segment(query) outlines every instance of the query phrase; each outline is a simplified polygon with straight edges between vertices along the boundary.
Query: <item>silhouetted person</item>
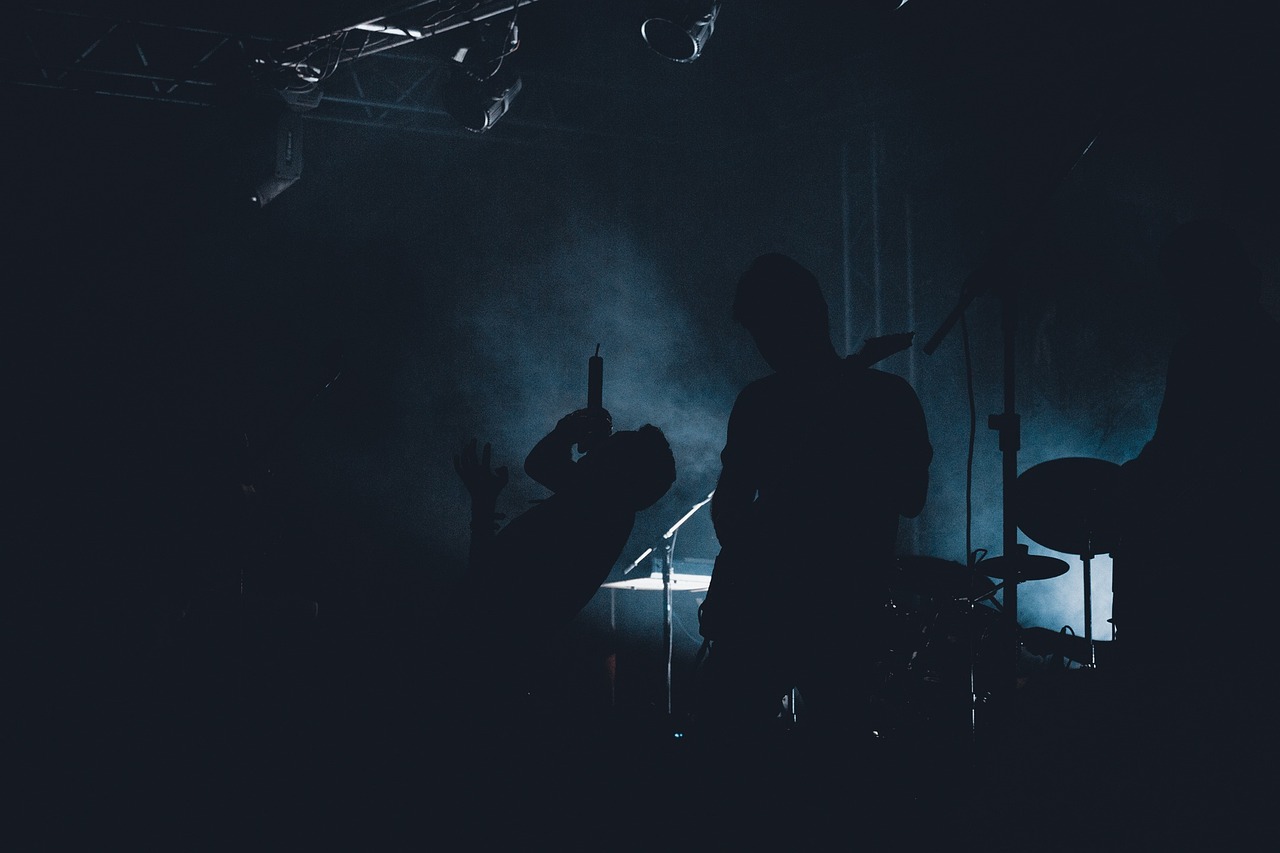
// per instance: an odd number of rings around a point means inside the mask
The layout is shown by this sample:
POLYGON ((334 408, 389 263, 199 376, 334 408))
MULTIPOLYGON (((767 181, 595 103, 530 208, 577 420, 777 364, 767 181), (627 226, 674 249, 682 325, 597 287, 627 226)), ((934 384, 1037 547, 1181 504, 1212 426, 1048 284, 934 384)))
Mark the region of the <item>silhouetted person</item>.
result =
POLYGON ((758 257, 738 281, 732 317, 747 330, 773 373, 746 385, 732 406, 711 513, 721 548, 701 615, 701 631, 710 644, 701 680, 697 727, 703 741, 749 763, 752 747, 766 747, 792 688, 800 693, 799 728, 815 737, 848 784, 850 767, 840 749, 872 737, 867 718, 877 610, 885 603, 900 519, 919 515, 925 503, 932 450, 922 407, 912 387, 902 377, 868 366, 879 357, 838 356, 830 339, 828 309, 817 279, 796 261, 776 253, 758 257))
POLYGON ((457 471, 472 497, 471 537, 466 595, 474 604, 479 628, 515 658, 524 655, 567 626, 596 593, 618 559, 631 534, 637 513, 653 505, 668 492, 676 477, 674 456, 662 431, 649 423, 636 430, 613 431, 606 410, 583 409, 562 417, 553 430, 537 443, 525 459, 525 473, 554 493, 499 528, 495 502, 508 481, 506 467, 491 468, 489 444, 478 457, 474 440, 454 459, 457 471), (574 446, 602 432, 605 436, 575 459, 574 446))
POLYGON ((456 698, 459 713, 445 734, 451 748, 462 747, 453 770, 456 788, 470 792, 485 822, 494 806, 503 808, 502 824, 552 820, 581 828, 589 816, 606 814, 600 798, 616 798, 619 789, 601 783, 601 773, 621 758, 615 751, 592 748, 596 720, 585 720, 562 695, 560 646, 571 640, 570 623, 597 592, 627 545, 637 514, 662 499, 676 479, 675 459, 663 432, 654 425, 614 432, 606 410, 584 409, 565 416, 526 456, 525 471, 553 493, 500 526, 496 500, 509 479, 506 467, 492 468, 489 444, 479 452, 473 439, 453 461, 472 499, 471 543, 468 570, 459 596, 446 604, 453 633, 445 653, 455 657, 457 683, 445 686, 440 695, 456 698), (588 730, 579 729, 579 722, 593 723, 588 730))
POLYGON ((1253 809, 1268 799, 1252 774, 1269 771, 1276 757, 1270 663, 1279 592, 1273 534, 1280 512, 1280 326, 1261 304, 1262 277, 1233 233, 1220 221, 1197 221, 1178 226, 1163 245, 1159 268, 1183 327, 1169 357, 1164 393, 1154 433, 1137 457, 1121 466, 1118 506, 1121 536, 1114 555, 1115 681, 1123 692, 1125 725, 1120 727, 1120 755, 1141 778, 1132 790, 1145 793, 1153 823, 1167 823, 1167 814, 1191 815, 1191 831, 1204 830, 1220 838, 1244 813, 1227 814, 1226 809, 1253 809))

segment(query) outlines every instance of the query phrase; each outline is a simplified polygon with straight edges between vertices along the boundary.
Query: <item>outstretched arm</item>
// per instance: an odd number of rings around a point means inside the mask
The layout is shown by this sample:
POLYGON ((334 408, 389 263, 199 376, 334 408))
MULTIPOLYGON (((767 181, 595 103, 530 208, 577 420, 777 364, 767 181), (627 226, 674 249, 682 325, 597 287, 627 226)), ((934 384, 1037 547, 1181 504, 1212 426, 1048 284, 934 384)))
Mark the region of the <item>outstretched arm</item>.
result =
POLYGON ((508 470, 505 465, 491 470, 491 445, 485 442, 481 456, 477 457, 477 442, 474 438, 452 459, 455 469, 471 497, 471 510, 469 563, 472 573, 488 568, 499 521, 504 516, 496 511, 497 497, 508 482, 508 470))

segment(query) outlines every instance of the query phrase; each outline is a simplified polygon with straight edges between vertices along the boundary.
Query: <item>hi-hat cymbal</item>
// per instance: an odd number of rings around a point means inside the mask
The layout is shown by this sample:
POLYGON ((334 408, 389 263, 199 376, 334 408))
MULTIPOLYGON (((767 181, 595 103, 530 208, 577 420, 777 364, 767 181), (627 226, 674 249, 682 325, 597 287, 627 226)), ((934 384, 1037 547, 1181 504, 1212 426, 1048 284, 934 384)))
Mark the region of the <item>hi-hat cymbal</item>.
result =
POLYGON ((1015 489, 1017 526, 1032 541, 1050 550, 1073 555, 1094 555, 1111 553, 1118 541, 1114 502, 1120 465, 1105 460, 1086 457, 1068 457, 1039 463, 1017 477, 1015 489))
POLYGON ((1064 574, 1069 570, 1069 565, 1066 561, 1053 557, 1038 555, 1014 555, 984 559, 978 563, 978 570, 991 577, 1006 580, 1014 579, 1022 581, 1054 578, 1064 574))

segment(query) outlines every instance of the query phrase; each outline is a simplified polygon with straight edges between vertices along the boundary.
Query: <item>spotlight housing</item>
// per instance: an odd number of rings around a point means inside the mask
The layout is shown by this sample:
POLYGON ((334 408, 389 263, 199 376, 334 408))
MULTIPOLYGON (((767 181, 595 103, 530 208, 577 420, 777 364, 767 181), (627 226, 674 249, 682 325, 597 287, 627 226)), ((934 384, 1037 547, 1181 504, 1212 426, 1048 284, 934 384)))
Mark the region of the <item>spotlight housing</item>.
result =
POLYGON ((442 98, 446 111, 465 128, 481 134, 491 128, 510 108, 523 86, 520 76, 505 65, 505 59, 519 47, 519 33, 513 19, 506 25, 481 24, 476 26, 452 53, 449 74, 442 87, 442 98))
POLYGON ((692 62, 699 57, 712 34, 721 5, 720 0, 685 0, 685 2, 670 2, 641 23, 641 34, 648 46, 658 54, 673 61, 684 63, 692 62))
POLYGON ((319 90, 309 92, 264 92, 246 102, 247 138, 247 153, 250 172, 251 202, 263 208, 300 179, 303 172, 304 114, 319 103, 319 90))
POLYGON ((498 75, 485 79, 478 79, 459 69, 454 69, 442 92, 445 108, 454 119, 466 129, 476 133, 482 133, 490 129, 508 110, 522 88, 522 79, 516 75, 498 75))

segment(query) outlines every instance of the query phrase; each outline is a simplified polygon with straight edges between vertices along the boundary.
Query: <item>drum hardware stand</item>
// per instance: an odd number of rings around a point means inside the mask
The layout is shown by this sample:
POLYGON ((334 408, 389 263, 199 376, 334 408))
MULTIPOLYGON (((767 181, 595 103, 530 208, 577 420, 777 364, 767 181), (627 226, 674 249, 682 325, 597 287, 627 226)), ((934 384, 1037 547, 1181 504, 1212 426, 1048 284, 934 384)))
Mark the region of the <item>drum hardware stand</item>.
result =
MULTIPOLYGON (((1042 217, 1036 215, 1061 183, 1090 150, 1101 129, 1090 126, 1083 149, 1064 146, 1064 150, 1053 152, 1054 157, 1072 155, 1065 168, 1046 176, 1044 185, 1031 199, 1036 209, 1022 212, 999 245, 964 281, 958 302, 923 349, 931 356, 953 325, 959 321, 975 297, 993 291, 1000 299, 1003 366, 1002 375, 1004 410, 989 416, 988 427, 998 432, 1002 464, 1002 553, 1014 561, 1024 557, 1027 550, 1018 540, 1015 488, 1018 475, 1018 452, 1020 448, 1020 417, 1016 409, 1016 354, 1018 311, 1017 289, 1008 262, 1011 251, 1022 247, 1042 217)), ((1020 646, 1018 638, 1018 591, 1020 572, 1010 572, 1004 587, 1002 615, 1009 628, 1009 647, 1001 651, 999 675, 984 714, 973 713, 968 761, 971 769, 995 784, 988 793, 998 800, 1011 800, 1015 774, 1014 750, 1005 742, 1013 728, 1020 646), (993 766, 979 767, 979 741, 993 745, 993 766), (981 717, 991 723, 979 725, 981 717)))
MULTIPOLYGON (((1018 542, 1014 507, 1015 485, 1018 472, 1017 455, 1020 448, 1020 417, 1016 410, 1015 356, 1016 352, 1017 301, 1015 292, 1004 271, 993 265, 981 268, 966 283, 961 299, 942 326, 924 346, 925 354, 932 354, 946 334, 980 292, 992 289, 998 290, 1001 302, 1003 361, 1003 390, 1004 412, 988 416, 988 426, 999 433, 999 446, 1002 456, 1002 535, 1003 553, 1011 556, 1025 554, 1025 547, 1018 542)), ((1008 711, 1016 685, 1017 643, 1007 650, 1008 677, 1001 680, 992 698, 998 699, 1001 710, 1008 711)), ((1017 577, 1003 585, 1002 615, 1014 628, 1010 635, 1015 636, 1018 616, 1017 577)), ((975 699, 974 734, 978 726, 975 699)), ((977 563, 971 562, 975 572, 977 563)))
MULTIPOLYGON (((1085 552, 1078 555, 1082 562, 1084 638, 1087 651, 1088 660, 1080 662, 1082 667, 1088 669, 1097 669, 1096 645, 1094 641, 1092 622, 1092 594, 1091 563, 1094 556, 1094 542, 1091 537, 1086 543, 1085 552)), ((1115 629, 1115 622, 1113 617, 1110 621, 1112 626, 1112 638, 1114 641, 1115 629)))
POLYGON ((1081 555, 1083 574, 1084 628, 1089 660, 1084 666, 1091 669, 1096 668, 1096 649, 1093 638, 1092 621, 1091 578, 1092 542, 1091 540, 1085 553, 1081 555))
MULTIPOLYGON (((1020 448, 1020 416, 1016 410, 1016 377, 1015 364, 1018 312, 1017 292, 1006 263, 1011 250, 1024 245, 1040 218, 1035 215, 1089 151, 1100 133, 1105 113, 1098 115, 1077 141, 1088 140, 1082 148, 1066 144, 1053 155, 1063 157, 1065 169, 1047 174, 1039 192, 1031 198, 1037 210, 1023 211, 994 252, 965 279, 959 301, 924 347, 925 354, 931 355, 977 296, 993 291, 1000 298, 1003 363, 1003 413, 989 415, 988 426, 999 433, 999 448, 1002 454, 1002 542, 1004 555, 1025 555, 1025 549, 1019 554, 1014 495, 1018 474, 1017 455, 1020 448)), ((1018 583, 1015 579, 1004 588, 1003 612, 1012 629, 1011 636, 1016 637, 1018 625, 1018 583)), ((1001 693, 1011 701, 1016 682, 1018 647, 1016 638, 1006 655, 1010 676, 1003 680, 1001 693)))
POLYGON ((1114 517, 1115 490, 1120 466, 1105 460, 1086 457, 1069 457, 1040 463, 1019 476, 1020 505, 1025 517, 1019 520, 1019 526, 1031 539, 1052 550, 1080 556, 1083 578, 1084 654, 1075 658, 1085 669, 1097 668, 1097 651, 1093 629, 1092 562, 1096 554, 1112 552, 1118 540, 1114 517))

